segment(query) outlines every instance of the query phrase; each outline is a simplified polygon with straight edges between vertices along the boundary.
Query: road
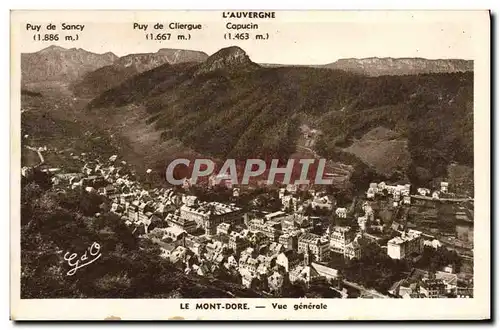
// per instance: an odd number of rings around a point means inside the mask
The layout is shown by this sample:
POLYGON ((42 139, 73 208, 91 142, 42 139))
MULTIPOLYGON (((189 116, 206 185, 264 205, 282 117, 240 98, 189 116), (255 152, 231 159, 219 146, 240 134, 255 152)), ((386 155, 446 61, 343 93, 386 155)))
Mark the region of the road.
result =
POLYGON ((474 198, 443 198, 435 199, 431 197, 418 195, 411 195, 411 198, 426 200, 433 201, 455 202, 459 202, 474 201, 474 198))
POLYGON ((44 158, 41 152, 43 150, 42 148, 38 148, 29 146, 26 146, 27 149, 37 152, 38 155, 40 160, 40 163, 34 167, 37 167, 45 163, 44 158))

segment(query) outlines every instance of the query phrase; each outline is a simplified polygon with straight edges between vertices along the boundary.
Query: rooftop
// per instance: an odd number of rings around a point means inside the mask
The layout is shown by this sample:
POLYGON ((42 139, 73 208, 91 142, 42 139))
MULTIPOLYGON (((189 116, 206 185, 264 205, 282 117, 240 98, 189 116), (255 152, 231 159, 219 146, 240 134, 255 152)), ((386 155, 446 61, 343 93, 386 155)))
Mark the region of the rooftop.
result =
POLYGON ((409 229, 404 235, 397 237, 395 237, 388 241, 388 244, 401 244, 404 242, 413 240, 419 237, 421 237, 421 232, 415 230, 409 229))
POLYGON ((270 220, 270 219, 285 215, 286 213, 282 211, 275 211, 277 212, 270 213, 266 215, 265 216, 266 220, 270 220))
POLYGON ((164 231, 169 232, 175 235, 175 236, 179 236, 181 234, 186 233, 185 230, 181 229, 177 227, 169 227, 164 231))
POLYGON ((299 239, 299 242, 305 242, 309 244, 316 244, 314 245, 323 244, 328 244, 328 240, 325 238, 315 234, 310 233, 306 233, 302 235, 301 235, 299 239))
POLYGON ((241 210, 238 207, 217 202, 208 202, 210 203, 203 202, 196 205, 192 205, 190 206, 186 204, 181 206, 181 210, 196 213, 202 215, 223 215, 241 210))

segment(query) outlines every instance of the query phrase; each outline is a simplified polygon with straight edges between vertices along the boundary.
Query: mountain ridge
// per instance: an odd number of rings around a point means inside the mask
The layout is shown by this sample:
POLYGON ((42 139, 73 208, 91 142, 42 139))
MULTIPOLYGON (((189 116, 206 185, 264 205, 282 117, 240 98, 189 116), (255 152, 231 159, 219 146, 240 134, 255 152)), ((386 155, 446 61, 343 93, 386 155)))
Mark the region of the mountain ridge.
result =
POLYGON ((369 57, 365 58, 343 58, 331 63, 319 67, 344 70, 364 74, 371 76, 420 74, 431 73, 462 72, 473 71, 473 61, 461 59, 428 59, 417 57, 403 57, 399 58, 387 57, 369 57))
MULTIPOLYGON (((113 131, 113 125, 123 128, 125 123, 132 139, 140 145, 159 145, 172 144, 201 155, 222 159, 272 158, 287 159, 296 151, 300 133, 299 126, 305 124, 322 132, 313 147, 316 154, 329 159, 362 165, 360 157, 365 147, 376 148, 365 161, 370 169, 388 176, 394 167, 405 174, 429 172, 433 178, 443 174, 448 164, 453 161, 469 166, 473 165, 473 72, 449 72, 370 76, 360 72, 324 67, 290 66, 268 67, 254 63, 243 49, 236 47, 226 47, 199 62, 185 62, 176 64, 147 62, 139 74, 134 61, 119 65, 108 65, 84 76, 92 76, 87 85, 77 88, 85 94, 88 87, 87 115, 95 117, 96 125, 103 125, 102 116, 106 117, 107 130, 113 131), (384 171, 384 166, 377 143, 365 142, 349 147, 375 127, 383 127, 399 134, 401 143, 386 142, 386 150, 400 154, 407 149, 410 156, 402 158, 401 164, 384 171)), ((145 155, 147 159, 158 163, 150 166, 163 167, 164 158, 158 148, 155 155, 145 155)))
POLYGON ((73 84, 72 89, 75 94, 79 96, 94 96, 107 90, 132 77, 143 72, 151 70, 162 65, 171 65, 191 62, 196 63, 206 60, 209 56, 203 52, 163 48, 154 53, 142 53, 125 55, 117 59, 111 64, 87 73, 80 79, 73 84))
POLYGON ((250 71, 256 69, 260 67, 259 65, 251 61, 249 57, 245 51, 241 48, 237 46, 229 46, 221 49, 210 56, 206 60, 198 69, 196 74, 203 74, 219 70, 224 70, 233 71, 237 70, 244 71, 250 71))
MULTIPOLYGON (((176 139, 196 152, 221 159, 270 158, 287 159, 296 149, 300 123, 309 122, 323 133, 314 149, 322 156, 331 159, 355 160, 346 154, 350 145, 372 129, 381 126, 394 131, 408 141, 408 146, 387 144, 387 149, 400 153, 401 148, 408 148, 411 162, 401 161, 399 172, 410 173, 414 167, 426 167, 435 177, 441 175, 449 162, 457 159, 462 163, 471 164, 473 151, 469 139, 473 131, 471 118, 472 72, 438 73, 371 77, 338 69, 303 67, 263 67, 252 62, 241 48, 228 48, 215 53, 204 62, 187 64, 183 67, 164 65, 136 76, 94 98, 87 107, 101 112, 119 108, 122 115, 126 116, 127 107, 142 107, 144 121, 161 133, 162 139, 176 139), (426 114, 430 117, 422 119, 419 113, 426 114), (457 146, 449 146, 452 140, 457 146), (449 133, 444 134, 445 126, 449 133)), ((370 159, 381 160, 376 150, 370 159)))
POLYGON ((72 48, 68 49, 53 45, 36 52, 21 54, 21 78, 23 83, 51 81, 64 81, 66 82, 74 80, 86 73, 112 63, 119 57, 109 51, 103 54, 98 54, 79 48, 72 48))
MULTIPOLYGON (((280 64, 268 63, 258 64, 251 61, 245 51, 236 46, 226 47, 209 56, 205 52, 193 50, 162 48, 155 52, 145 53, 133 53, 122 56, 118 56, 111 52, 107 52, 100 54, 79 48, 68 48, 52 45, 38 51, 21 54, 22 62, 22 82, 34 82, 48 80, 57 80, 70 81, 90 79, 92 85, 98 85, 99 81, 92 82, 93 78, 84 76, 109 65, 116 65, 113 69, 108 68, 112 73, 117 74, 118 66, 127 67, 133 65, 136 70, 124 69, 122 75, 118 74, 118 82, 134 75, 166 63, 173 64, 188 62, 195 62, 199 63, 211 59, 204 67, 200 67, 198 74, 207 73, 216 70, 218 66, 226 66, 234 64, 240 59, 240 65, 236 65, 235 70, 248 71, 260 66, 267 67, 310 67, 336 69, 370 76, 393 75, 411 75, 416 74, 473 71, 473 61, 462 59, 430 59, 419 57, 370 57, 358 58, 352 57, 339 59, 334 62, 322 65, 280 64), (222 61, 228 53, 232 53, 228 62, 222 61)), ((114 84, 103 82, 104 88, 91 87, 97 93, 102 92, 114 84)))

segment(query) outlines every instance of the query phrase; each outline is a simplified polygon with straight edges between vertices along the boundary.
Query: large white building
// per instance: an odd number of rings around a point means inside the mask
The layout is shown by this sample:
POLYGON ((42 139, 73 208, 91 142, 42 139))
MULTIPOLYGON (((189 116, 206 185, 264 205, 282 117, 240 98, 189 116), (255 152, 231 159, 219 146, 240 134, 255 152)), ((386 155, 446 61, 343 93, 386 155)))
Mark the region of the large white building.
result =
POLYGON ((407 232, 403 232, 400 237, 395 237, 388 241, 387 246, 387 252, 389 256, 393 259, 403 259, 411 255, 412 253, 421 254, 423 250, 424 244, 424 240, 421 232, 414 230, 409 229, 407 232))
POLYGON ((336 253, 341 254, 346 258, 351 259, 357 259, 361 258, 361 248, 357 241, 357 237, 355 231, 351 227, 345 226, 335 226, 329 235, 330 239, 330 247, 331 251, 336 253))
POLYGON ((314 261, 324 262, 324 261, 328 260, 329 256, 329 243, 327 239, 311 233, 305 233, 299 237, 298 246, 298 252, 303 254, 310 253, 314 257, 314 261))
POLYGON ((387 185, 384 181, 379 183, 371 183, 366 193, 367 198, 374 198, 376 194, 381 194, 386 189, 387 193, 393 195, 394 198, 398 198, 402 196, 409 196, 410 192, 411 184, 397 185, 387 185))
POLYGON ((355 234, 351 227, 345 226, 347 227, 341 226, 337 226, 333 228, 333 229, 330 235, 330 247, 333 252, 341 254, 344 254, 345 248, 354 238, 355 234))

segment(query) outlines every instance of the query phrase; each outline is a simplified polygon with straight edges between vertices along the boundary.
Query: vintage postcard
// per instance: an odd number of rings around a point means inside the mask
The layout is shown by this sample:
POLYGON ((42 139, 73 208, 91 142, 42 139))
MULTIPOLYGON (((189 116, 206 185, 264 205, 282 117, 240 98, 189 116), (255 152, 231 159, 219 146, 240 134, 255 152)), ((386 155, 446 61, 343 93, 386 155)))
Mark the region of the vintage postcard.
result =
POLYGON ((427 320, 490 320, 490 12, 477 11, 102 11, 11 11, 11 319, 16 320, 427 320))

